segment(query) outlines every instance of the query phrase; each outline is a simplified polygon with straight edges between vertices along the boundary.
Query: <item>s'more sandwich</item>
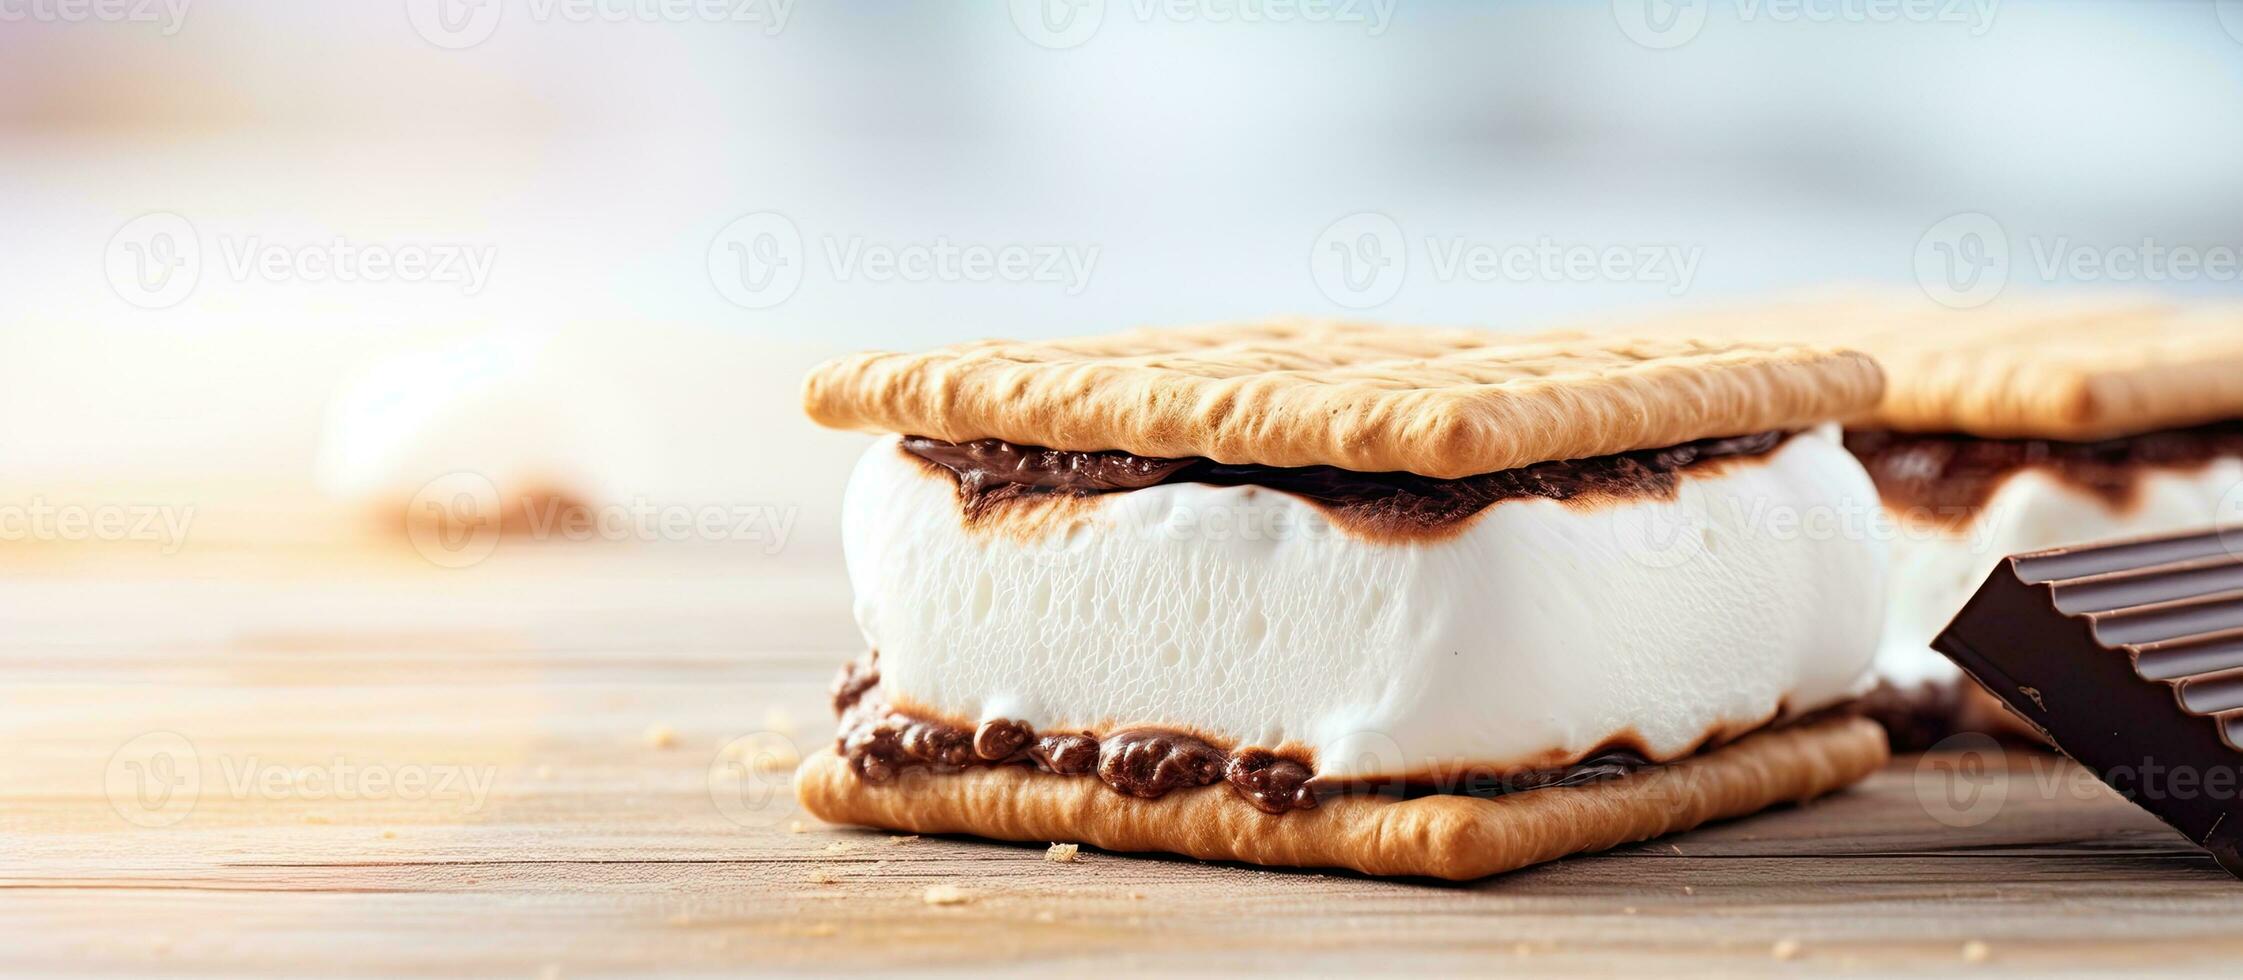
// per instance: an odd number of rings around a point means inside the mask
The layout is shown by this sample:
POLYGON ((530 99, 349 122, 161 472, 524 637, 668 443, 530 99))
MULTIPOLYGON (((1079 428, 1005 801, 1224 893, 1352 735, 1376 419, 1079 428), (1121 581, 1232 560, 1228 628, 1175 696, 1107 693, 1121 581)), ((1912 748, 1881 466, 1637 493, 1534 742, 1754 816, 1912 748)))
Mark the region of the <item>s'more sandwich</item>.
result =
POLYGON ((2012 554, 2092 541, 2159 535, 2243 519, 2243 308, 2194 306, 2141 298, 2023 299, 1975 310, 1954 310, 1903 296, 1851 294, 1802 298, 1761 307, 1614 325, 1622 333, 1841 345, 1876 357, 1889 382, 1876 409, 1847 420, 1846 442, 1875 480, 1887 515, 1894 581, 1872 706, 1902 747, 1921 747, 1959 729, 2025 735, 2031 733, 1929 645, 1998 564, 2012 554))
POLYGON ((1814 346, 1493 334, 1309 320, 1138 331, 1040 344, 984 341, 917 353, 865 353, 825 363, 805 381, 805 409, 821 425, 886 434, 862 457, 845 492, 843 539, 867 654, 843 668, 834 688, 839 735, 798 770, 797 792, 808 811, 831 822, 1249 862, 1467 880, 1832 793, 1886 761, 1885 733, 1847 708, 1866 685, 1882 609, 1886 559, 1871 541, 1771 530, 1767 508, 1807 511, 1874 492, 1830 422, 1871 408, 1883 390, 1879 369, 1863 355, 1814 346))

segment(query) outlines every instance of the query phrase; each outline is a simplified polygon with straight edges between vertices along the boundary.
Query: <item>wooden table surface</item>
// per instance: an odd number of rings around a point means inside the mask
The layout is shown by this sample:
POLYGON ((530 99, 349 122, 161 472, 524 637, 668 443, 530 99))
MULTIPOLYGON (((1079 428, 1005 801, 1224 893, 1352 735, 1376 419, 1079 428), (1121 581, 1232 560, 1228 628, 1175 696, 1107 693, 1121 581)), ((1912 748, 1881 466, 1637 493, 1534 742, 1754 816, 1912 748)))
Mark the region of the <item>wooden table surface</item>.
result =
POLYGON ((2231 975, 2243 952, 2243 888, 2175 834, 2049 755, 1906 758, 1858 789, 1816 804, 1463 886, 1094 853, 1053 864, 1040 847, 907 837, 821 825, 795 810, 784 764, 827 738, 824 685, 856 643, 838 568, 695 551, 511 544, 474 568, 441 571, 401 554, 261 553, 155 559, 30 551, 0 562, 0 972, 573 975, 631 972, 898 970, 962 973, 1083 970, 1680 973, 2186 971, 2231 975), (930 904, 935 886, 959 889, 964 902, 930 904))

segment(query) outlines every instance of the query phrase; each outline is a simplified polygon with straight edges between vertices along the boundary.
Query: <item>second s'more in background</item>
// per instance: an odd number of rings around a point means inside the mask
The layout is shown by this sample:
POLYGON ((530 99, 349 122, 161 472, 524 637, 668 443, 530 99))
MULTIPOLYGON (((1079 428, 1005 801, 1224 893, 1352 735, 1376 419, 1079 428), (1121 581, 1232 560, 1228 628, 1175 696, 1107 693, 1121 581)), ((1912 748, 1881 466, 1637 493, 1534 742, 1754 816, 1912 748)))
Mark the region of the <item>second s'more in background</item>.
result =
POLYGON ((809 811, 833 822, 1386 874, 1470 878, 1670 832, 1833 791, 1866 776, 1887 758, 1884 731, 1847 710, 1869 681, 1887 573, 1882 549, 1860 538, 1773 533, 1752 514, 1875 499, 1869 480, 1830 423, 1874 407, 1882 380, 1868 357, 1818 346, 1539 336, 1282 321, 845 357, 818 368, 804 386, 807 413, 824 425, 885 434, 859 462, 844 500, 844 543, 866 652, 835 683, 836 745, 804 762, 797 789, 809 811))
POLYGON ((1848 420, 1846 442, 1875 480, 1888 514, 1894 566, 1892 601, 1878 664, 1880 713, 1902 746, 1922 745, 1956 729, 2023 731, 2015 721, 1965 681, 1929 644, 2005 555, 2079 542, 2154 535, 2243 519, 2243 309, 2119 298, 2010 300, 1979 310, 1949 310, 1917 297, 1856 295, 1778 303, 1752 309, 1617 324, 1614 331, 1840 345, 1872 354, 1886 370, 1888 390, 1875 410, 1848 420))

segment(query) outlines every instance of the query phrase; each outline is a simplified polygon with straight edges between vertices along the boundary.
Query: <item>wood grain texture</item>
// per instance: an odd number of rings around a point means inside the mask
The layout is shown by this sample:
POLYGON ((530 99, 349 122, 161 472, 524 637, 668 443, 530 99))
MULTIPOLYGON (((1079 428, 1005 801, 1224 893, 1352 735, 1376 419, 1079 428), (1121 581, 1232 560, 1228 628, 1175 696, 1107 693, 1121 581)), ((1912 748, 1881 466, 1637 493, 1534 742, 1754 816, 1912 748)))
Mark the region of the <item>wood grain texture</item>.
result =
POLYGON ((782 762, 825 742, 824 684, 854 643, 838 568, 653 551, 505 549, 480 567, 442 572, 391 558, 267 555, 110 561, 0 555, 0 974, 85 970, 203 974, 505 975, 910 969, 944 974, 1108 970, 1734 974, 2175 970, 2229 975, 2243 950, 2243 890, 2184 840, 2053 757, 2014 753, 1974 776, 1968 755, 1903 758, 1857 790, 1811 805, 1461 886, 1099 854, 1052 864, 1042 847, 917 838, 823 826, 795 811, 782 762), (963 893, 956 905, 925 901, 937 885, 963 893))

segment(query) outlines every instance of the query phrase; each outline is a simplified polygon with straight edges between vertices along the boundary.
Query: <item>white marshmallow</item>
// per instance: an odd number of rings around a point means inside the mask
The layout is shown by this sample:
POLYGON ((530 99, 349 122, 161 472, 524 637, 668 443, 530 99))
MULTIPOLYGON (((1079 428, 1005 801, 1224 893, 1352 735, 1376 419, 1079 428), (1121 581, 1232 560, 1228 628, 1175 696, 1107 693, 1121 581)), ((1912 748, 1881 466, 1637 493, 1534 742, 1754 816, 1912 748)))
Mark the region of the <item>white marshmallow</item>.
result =
POLYGON ((1953 682, 1961 676, 1956 666, 1929 646, 2003 558, 2015 553, 2121 537, 2151 536, 2193 529, 2243 516, 2243 459, 2225 458, 2197 468, 2149 470, 2142 475, 2135 507, 2115 510, 2102 498, 2040 469, 2024 469, 2007 478, 1971 522, 1947 530, 1903 529, 1892 545, 1895 587, 1876 667, 1879 677, 1903 688, 1953 682))
POLYGON ((1867 534, 1805 534, 1770 515, 1875 504, 1867 476, 1827 428, 1793 438, 1772 454, 1686 471, 1675 500, 1643 498, 1571 505, 1533 497, 1490 506, 1450 538, 1415 542, 1373 542, 1337 528, 1316 505, 1277 490, 1178 483, 1090 498, 1027 536, 964 526, 953 481, 882 440, 860 460, 844 500, 844 541, 861 630, 879 655, 887 699, 967 725, 1003 717, 1046 732, 1163 724, 1231 745, 1309 750, 1323 779, 1370 778, 1469 765, 1499 768, 1569 764, 1607 742, 1634 743, 1661 759, 1688 753, 1710 735, 1728 735, 1855 696, 1867 681, 1884 600, 1885 553, 1867 534))

